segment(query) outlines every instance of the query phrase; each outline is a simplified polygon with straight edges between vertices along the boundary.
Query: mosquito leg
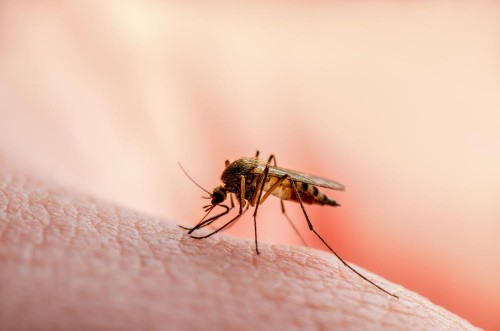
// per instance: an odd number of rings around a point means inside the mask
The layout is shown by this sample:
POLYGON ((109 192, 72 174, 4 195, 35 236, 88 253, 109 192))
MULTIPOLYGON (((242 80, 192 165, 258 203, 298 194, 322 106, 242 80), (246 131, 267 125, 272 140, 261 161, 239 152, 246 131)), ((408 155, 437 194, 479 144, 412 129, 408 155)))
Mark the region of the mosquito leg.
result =
MULTIPOLYGON (((195 231, 199 229, 209 225, 219 218, 227 214, 232 208, 227 207, 229 206, 223 205, 218 205, 226 209, 222 212, 210 218, 206 219, 205 218, 207 217, 211 210, 205 215, 205 217, 192 228, 190 228, 188 234, 190 234, 195 231)), ((213 209, 213 207, 210 208, 213 209)))
POLYGON ((284 200, 280 199, 281 207, 282 212, 285 217, 293 229, 296 234, 300 239, 304 246, 309 247, 307 243, 304 238, 299 231, 286 212, 284 204, 284 200))
MULTIPOLYGON (((190 235, 194 231, 201 228, 209 225, 215 221, 220 217, 226 215, 230 210, 234 208, 233 195, 231 192, 230 196, 231 200, 231 206, 230 208, 224 205, 219 205, 227 209, 225 211, 217 215, 205 220, 203 220, 188 232, 190 235)), ((243 211, 243 207, 245 206, 245 198, 244 200, 245 192, 245 177, 241 176, 240 194, 236 196, 239 203, 240 204, 238 217, 248 210, 249 203, 246 207, 243 211)), ((234 223, 227 224, 222 228, 230 228, 234 223)), ((216 231, 220 231, 220 229, 216 231)))
MULTIPOLYGON (((190 233, 197 229, 203 222, 206 218, 211 212, 215 207, 216 206, 210 205, 212 206, 207 206, 203 207, 206 213, 204 217, 194 226, 190 228, 182 226, 183 225, 177 225, 181 228, 185 230, 189 230, 188 234, 189 233, 190 233)), ((229 209, 228 206, 227 208, 229 209)), ((226 207, 225 205, 224 207, 226 207)))
POLYGON ((239 217, 243 215, 243 213, 248 209, 246 209, 241 213, 240 213, 228 222, 219 228, 212 232, 206 235, 202 236, 195 236, 191 235, 192 238, 197 239, 204 239, 209 237, 219 232, 225 228, 229 226, 236 221, 239 217))
POLYGON ((240 189, 239 202, 240 206, 239 211, 240 215, 242 212, 242 210, 245 204, 246 182, 245 176, 241 175, 240 182, 240 189))
MULTIPOLYGON (((304 238, 298 230, 286 212, 284 202, 282 198, 280 198, 281 211, 293 229, 296 234, 300 239, 304 246, 308 247, 308 246, 304 238)), ((277 165, 276 157, 273 155, 271 155, 275 168, 277 165)), ((268 198, 265 196, 264 196, 264 198, 268 198)), ((268 192, 272 190, 270 188, 270 190, 268 192)), ((262 200, 261 204, 263 202, 262 200)))
MULTIPOLYGON (((250 204, 247 203, 242 212, 243 215, 249 208, 250 206, 250 204)), ((231 228, 235 223, 232 223, 225 228, 227 230, 231 228)))
POLYGON ((289 176, 288 174, 285 174, 268 189, 264 195, 259 199, 259 203, 257 204, 263 204, 268 197, 279 187, 280 187, 283 182, 290 177, 289 176))
POLYGON ((254 213, 253 215, 254 223, 255 245, 257 254, 260 254, 259 250, 258 250, 257 231, 257 222, 256 218, 258 210, 260 204, 258 203, 261 199, 263 193, 264 183, 265 183, 268 176, 270 163, 273 159, 275 159, 274 155, 271 155, 268 160, 266 164, 265 170, 260 178, 259 182, 255 191, 254 197, 253 197, 251 205, 255 205, 254 213))
POLYGON ((267 163, 269 166, 272 160, 273 162, 273 163, 276 167, 276 156, 275 158, 274 154, 271 154, 268 159, 267 163))
POLYGON ((235 204, 234 206, 233 194, 232 193, 228 194, 230 195, 230 201, 231 209, 234 208, 235 204))
MULTIPOLYGON (((268 197, 287 179, 289 179, 289 175, 285 174, 275 183, 269 188, 261 199, 260 198, 259 204, 263 204, 268 197)), ((283 199, 280 198, 281 208, 282 212, 290 224, 297 235, 305 246, 308 246, 303 237, 298 230, 294 224, 286 213, 283 199)))
POLYGON ((364 276, 353 268, 335 252, 332 248, 322 237, 315 229, 313 225, 308 216, 303 204, 301 197, 294 181, 290 180, 291 183, 300 205, 308 224, 310 230, 314 232, 315 234, 332 253, 349 269, 363 279, 385 293, 396 298, 400 298, 398 296, 389 292, 364 276))
POLYGON ((225 211, 204 221, 204 222, 192 230, 187 233, 190 234, 199 229, 209 226, 218 219, 223 216, 227 214, 230 211, 225 211))
POLYGON ((266 166, 262 175, 261 175, 255 191, 255 193, 251 201, 251 206, 255 205, 258 201, 260 201, 263 191, 264 184, 267 179, 269 171, 270 162, 274 159, 275 163, 275 159, 274 155, 271 155, 268 160, 266 164, 266 166))

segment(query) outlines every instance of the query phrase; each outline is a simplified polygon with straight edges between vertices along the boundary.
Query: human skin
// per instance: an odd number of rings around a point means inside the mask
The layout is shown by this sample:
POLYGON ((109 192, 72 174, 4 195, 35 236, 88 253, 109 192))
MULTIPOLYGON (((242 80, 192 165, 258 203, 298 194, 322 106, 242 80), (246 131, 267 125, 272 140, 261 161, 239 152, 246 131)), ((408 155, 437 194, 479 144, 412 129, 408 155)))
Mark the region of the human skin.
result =
POLYGON ((469 330, 474 328, 464 320, 414 293, 362 270, 368 277, 400 297, 396 299, 378 290, 348 270, 331 254, 308 248, 260 243, 260 255, 256 255, 252 241, 218 234, 206 240, 193 240, 173 222, 152 217, 25 175, 3 165, 0 177, 0 330, 11 330, 245 330, 340 329, 344 330, 383 329, 469 330))
MULTIPOLYGON (((500 123, 499 62, 500 2, 401 2, 382 5, 380 1, 359 3, 347 1, 323 2, 199 2, 94 0, 70 2, 47 1, 0 1, 0 160, 12 160, 56 182, 135 210, 167 218, 177 224, 192 225, 201 218, 202 192, 184 176, 176 164, 179 160, 197 182, 209 190, 218 185, 225 161, 253 155, 258 148, 264 160, 273 152, 280 166, 338 180, 347 187, 346 192, 324 191, 342 204, 341 208, 306 206, 311 220, 328 242, 345 258, 419 293, 447 309, 488 330, 500 330, 498 307, 500 300, 500 208, 497 201, 500 194, 500 123)), ((259 211, 259 238, 261 242, 300 243, 280 213, 279 202, 271 197, 259 211)), ((298 204, 286 203, 287 211, 310 246, 325 248, 308 229, 298 204)), ((253 225, 249 214, 226 233, 253 239, 253 225)))

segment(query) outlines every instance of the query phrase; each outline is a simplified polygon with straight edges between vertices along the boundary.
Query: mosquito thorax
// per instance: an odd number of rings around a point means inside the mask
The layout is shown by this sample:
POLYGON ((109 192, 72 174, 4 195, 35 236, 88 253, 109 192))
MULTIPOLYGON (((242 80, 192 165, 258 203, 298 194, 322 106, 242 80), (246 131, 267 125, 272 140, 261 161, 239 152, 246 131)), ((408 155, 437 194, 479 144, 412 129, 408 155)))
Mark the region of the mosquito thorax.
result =
POLYGON ((241 176, 245 176, 247 180, 250 180, 253 175, 252 170, 258 166, 258 159, 254 157, 255 158, 242 158, 235 161, 227 165, 221 176, 221 180, 225 185, 225 189, 230 192, 239 193, 240 186, 241 180, 241 176))
POLYGON ((218 204, 223 202, 226 198, 226 190, 221 186, 214 188, 213 192, 211 196, 212 198, 212 202, 211 200, 212 205, 218 204))

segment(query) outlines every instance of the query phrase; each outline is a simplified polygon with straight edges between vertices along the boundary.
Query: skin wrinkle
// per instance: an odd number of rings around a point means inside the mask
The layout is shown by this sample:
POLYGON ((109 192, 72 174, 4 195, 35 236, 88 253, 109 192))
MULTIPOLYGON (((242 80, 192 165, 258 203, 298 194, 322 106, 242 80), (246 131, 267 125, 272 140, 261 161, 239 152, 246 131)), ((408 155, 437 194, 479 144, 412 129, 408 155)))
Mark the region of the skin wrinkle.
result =
MULTIPOLYGON (((99 221, 96 225, 96 229, 101 235, 101 244, 109 256, 109 260, 114 261, 119 261, 118 257, 122 255, 121 252, 121 247, 118 241, 119 235, 119 226, 118 217, 115 206, 109 207, 104 206, 104 208, 99 208, 96 213, 97 218, 98 217, 99 221)), ((118 265, 114 267, 118 269, 118 265)))
POLYGON ((141 273, 142 275, 151 273, 156 271, 156 269, 163 274, 167 274, 167 270, 165 264, 157 253, 155 248, 160 246, 160 241, 154 238, 159 238, 154 235, 154 231, 147 223, 142 220, 137 220, 139 221, 134 222, 134 227, 142 240, 145 243, 149 250, 150 255, 141 255, 141 273))
POLYGON ((25 214, 29 215, 29 217, 37 222, 42 227, 42 232, 39 240, 35 244, 39 245, 43 245, 46 237, 45 232, 47 228, 50 221, 49 212, 46 207, 46 205, 42 202, 44 197, 37 192, 28 195, 28 203, 30 208, 25 210, 29 211, 25 214))
POLYGON ((74 241, 81 236, 79 236, 78 226, 79 222, 66 213, 63 205, 50 197, 45 206, 48 213, 47 222, 44 226, 42 236, 43 234, 43 240, 39 247, 50 246, 54 247, 54 250, 58 250, 63 254, 58 254, 60 259, 58 260, 64 259, 73 245, 74 241), (63 249, 59 248, 60 242, 64 244, 63 249))
POLYGON ((10 181, 11 180, 7 177, 3 183, 0 183, 0 212, 5 212, 8 204, 8 198, 5 192, 7 186, 10 181))
MULTIPOLYGON (((472 329, 466 322, 412 293, 405 293, 400 300, 394 300, 372 289, 349 272, 330 254, 307 248, 261 243, 262 255, 255 256, 253 241, 217 235, 205 240, 194 240, 175 225, 44 184, 17 177, 6 187, 0 170, 0 186, 6 198, 15 200, 2 203, 9 227, 0 240, 0 290, 0 306, 6 308, 0 310, 0 329, 11 329, 14 325, 19 329, 122 329, 126 330, 145 329, 157 330, 166 328, 200 330, 209 327, 217 329, 329 329, 337 327, 348 330, 364 328, 399 329, 412 323, 418 328, 438 328, 446 324, 458 329, 472 329), (37 247, 32 257, 14 258, 21 247, 37 247), (40 241, 41 224, 46 224, 44 241, 40 241), (46 216, 51 222, 33 221, 46 216)), ((366 273, 377 281, 377 276, 366 273)))
POLYGON ((5 212, 10 214, 11 215, 17 214, 16 213, 15 202, 17 199, 14 195, 12 191, 7 190, 5 193, 6 197, 7 197, 8 201, 5 208, 5 212))
POLYGON ((0 212, 1 218, 2 220, 6 220, 5 222, 0 222, 0 241, 3 240, 5 235, 6 235, 8 228, 10 224, 6 219, 7 219, 8 197, 6 193, 4 192, 5 188, 2 184, 2 187, 0 193, 0 212))
POLYGON ((119 249, 119 254, 120 260, 123 260, 125 256, 125 252, 123 240, 123 236, 122 231, 123 231, 122 226, 122 222, 121 218, 117 217, 117 238, 116 236, 119 249))

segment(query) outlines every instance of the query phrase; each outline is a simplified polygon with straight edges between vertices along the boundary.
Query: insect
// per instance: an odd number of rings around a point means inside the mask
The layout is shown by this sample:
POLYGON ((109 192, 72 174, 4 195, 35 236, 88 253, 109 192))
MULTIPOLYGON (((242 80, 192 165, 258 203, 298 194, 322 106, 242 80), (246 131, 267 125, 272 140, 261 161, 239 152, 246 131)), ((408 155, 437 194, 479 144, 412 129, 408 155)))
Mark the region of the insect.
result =
POLYGON ((232 162, 226 161, 224 170, 221 176, 222 184, 209 192, 192 179, 179 162, 182 170, 191 181, 209 195, 206 199, 210 199, 211 203, 203 207, 206 213, 202 219, 192 228, 180 227, 186 230, 191 237, 197 239, 205 239, 229 227, 237 221, 250 207, 254 207, 253 218, 254 222, 255 248, 258 255, 259 253, 257 237, 257 217, 259 206, 264 203, 271 194, 280 198, 282 212, 292 226, 294 230, 305 244, 304 240, 286 213, 283 200, 289 200, 299 203, 309 228, 338 259, 349 269, 364 280, 390 296, 398 298, 398 296, 389 292, 366 277, 349 265, 325 240, 315 229, 305 209, 304 204, 314 204, 334 206, 341 206, 319 190, 317 186, 340 191, 344 191, 345 187, 340 183, 324 178, 283 168, 277 166, 275 156, 271 155, 265 164, 259 159, 259 150, 254 157, 245 157, 232 162), (192 235, 195 231, 210 225, 235 207, 233 196, 239 204, 239 213, 223 225, 209 233, 202 236, 192 235), (217 206, 222 207, 224 211, 207 219, 208 216, 217 206), (230 206, 223 204, 229 194, 230 200, 230 206))

